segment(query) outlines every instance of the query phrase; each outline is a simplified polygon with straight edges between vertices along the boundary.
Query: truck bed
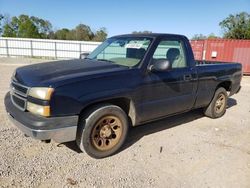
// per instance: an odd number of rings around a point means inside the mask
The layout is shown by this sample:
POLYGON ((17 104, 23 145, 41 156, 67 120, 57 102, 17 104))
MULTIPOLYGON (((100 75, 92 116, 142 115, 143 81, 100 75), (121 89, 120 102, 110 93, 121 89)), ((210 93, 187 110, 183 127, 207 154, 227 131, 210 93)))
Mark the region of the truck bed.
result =
POLYGON ((201 106, 211 100, 214 94, 214 92, 220 83, 227 82, 229 87, 231 88, 228 88, 230 92, 230 96, 238 92, 240 88, 240 84, 242 76, 242 72, 241 69, 242 65, 239 63, 216 62, 212 62, 202 61, 202 63, 197 62, 196 64, 198 79, 198 83, 196 107, 201 106), (210 98, 206 98, 205 96, 210 96, 210 98))
POLYGON ((217 61, 210 61, 200 60, 196 60, 196 65, 211 64, 227 64, 238 63, 236 62, 231 62, 217 61))

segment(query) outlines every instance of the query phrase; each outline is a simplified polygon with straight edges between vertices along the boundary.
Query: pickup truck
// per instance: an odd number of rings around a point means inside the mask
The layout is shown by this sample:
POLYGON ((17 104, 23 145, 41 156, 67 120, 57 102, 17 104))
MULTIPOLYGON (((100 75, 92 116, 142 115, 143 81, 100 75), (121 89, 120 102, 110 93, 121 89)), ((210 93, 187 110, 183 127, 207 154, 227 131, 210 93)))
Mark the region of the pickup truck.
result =
POLYGON ((128 34, 109 38, 83 59, 67 60, 30 65, 18 68, 14 72, 11 80, 10 91, 6 94, 5 101, 6 110, 10 118, 14 123, 24 134, 40 140, 53 140, 60 143, 75 141, 80 149, 95 158, 101 158, 116 154, 125 141, 130 126, 135 126, 202 107, 206 116, 216 118, 223 116, 226 110, 228 97, 240 91, 240 84, 242 76, 242 67, 240 63, 220 64, 196 64, 189 41, 185 36, 170 34, 128 34))

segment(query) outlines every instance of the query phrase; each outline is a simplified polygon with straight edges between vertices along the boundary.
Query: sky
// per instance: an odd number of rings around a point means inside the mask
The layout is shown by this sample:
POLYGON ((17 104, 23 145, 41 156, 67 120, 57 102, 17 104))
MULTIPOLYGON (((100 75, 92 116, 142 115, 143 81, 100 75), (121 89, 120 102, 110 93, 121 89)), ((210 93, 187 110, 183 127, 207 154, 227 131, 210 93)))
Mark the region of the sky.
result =
POLYGON ((218 24, 230 14, 235 14, 244 11, 250 13, 250 0, 208 0, 204 1, 200 0, 131 0, 116 0, 112 1, 108 0, 94 0, 90 1, 78 0, 8 0, 0 0, 0 13, 9 15, 10 16, 17 16, 21 14, 26 14, 32 16, 36 16, 50 21, 55 29, 67 28, 71 29, 80 23, 88 25, 94 30, 97 30, 102 27, 107 28, 108 34, 109 37, 114 35, 130 33, 134 31, 142 31, 146 30, 158 33, 167 33, 184 34, 190 38, 196 34, 202 34, 206 35, 213 33, 218 36, 222 36, 223 32, 218 24))

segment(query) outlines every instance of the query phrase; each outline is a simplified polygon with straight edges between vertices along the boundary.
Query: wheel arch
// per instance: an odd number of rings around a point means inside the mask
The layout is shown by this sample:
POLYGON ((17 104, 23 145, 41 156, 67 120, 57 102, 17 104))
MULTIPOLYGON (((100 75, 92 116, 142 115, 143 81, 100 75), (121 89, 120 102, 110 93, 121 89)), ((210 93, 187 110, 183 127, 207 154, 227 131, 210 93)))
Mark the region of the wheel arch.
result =
POLYGON ((228 92, 232 91, 231 90, 232 82, 229 80, 224 80, 222 81, 216 86, 214 91, 213 92, 212 98, 210 100, 209 105, 211 103, 214 97, 216 92, 219 88, 223 88, 228 92))
POLYGON ((119 97, 115 98, 98 101, 95 101, 88 104, 80 111, 80 114, 83 114, 93 108, 93 107, 98 106, 104 104, 108 104, 115 105, 119 107, 128 115, 130 123, 133 127, 136 123, 136 109, 133 101, 132 100, 132 99, 124 97, 119 97))
POLYGON ((232 82, 229 80, 225 80, 227 81, 223 81, 218 84, 215 90, 215 92, 218 88, 223 87, 226 91, 230 92, 231 90, 232 82))

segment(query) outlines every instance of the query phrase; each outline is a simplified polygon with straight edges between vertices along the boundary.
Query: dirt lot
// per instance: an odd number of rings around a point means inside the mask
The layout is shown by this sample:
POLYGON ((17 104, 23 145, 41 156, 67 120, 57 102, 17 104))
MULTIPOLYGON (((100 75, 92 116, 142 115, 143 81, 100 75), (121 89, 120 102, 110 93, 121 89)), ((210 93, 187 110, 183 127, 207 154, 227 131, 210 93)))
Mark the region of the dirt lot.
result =
POLYGON ((48 144, 26 137, 8 120, 3 103, 4 95, 8 90, 10 77, 14 69, 20 65, 15 63, 29 61, 31 60, 12 60, 8 66, 8 59, 2 58, 0 61, 0 128, 0 187, 10 187, 14 186, 19 187, 228 187, 250 187, 250 77, 244 77, 242 83, 242 91, 229 99, 227 113, 220 119, 213 120, 203 116, 201 111, 197 110, 160 121, 131 129, 128 140, 122 151, 116 155, 105 159, 99 160, 92 159, 86 153, 80 153, 73 142, 65 144, 58 144, 53 142, 48 144))

